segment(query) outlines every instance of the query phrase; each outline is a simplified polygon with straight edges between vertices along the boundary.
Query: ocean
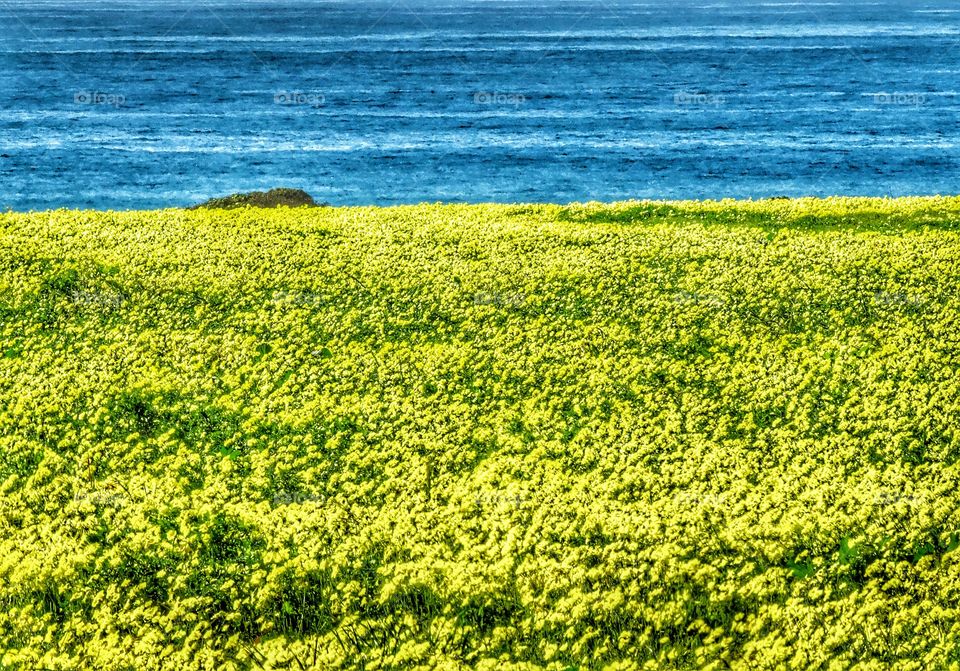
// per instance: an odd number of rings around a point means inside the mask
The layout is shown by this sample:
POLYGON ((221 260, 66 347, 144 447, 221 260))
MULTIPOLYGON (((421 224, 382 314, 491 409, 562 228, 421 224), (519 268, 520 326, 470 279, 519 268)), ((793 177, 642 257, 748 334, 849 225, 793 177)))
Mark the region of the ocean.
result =
POLYGON ((123 209, 178 207, 229 193, 282 186, 304 188, 318 200, 343 205, 431 202, 563 202, 597 200, 853 195, 889 196, 960 193, 960 9, 956 0, 851 2, 667 1, 374 0, 355 2, 324 0, 126 0, 0 0, 0 209, 94 208, 123 209))

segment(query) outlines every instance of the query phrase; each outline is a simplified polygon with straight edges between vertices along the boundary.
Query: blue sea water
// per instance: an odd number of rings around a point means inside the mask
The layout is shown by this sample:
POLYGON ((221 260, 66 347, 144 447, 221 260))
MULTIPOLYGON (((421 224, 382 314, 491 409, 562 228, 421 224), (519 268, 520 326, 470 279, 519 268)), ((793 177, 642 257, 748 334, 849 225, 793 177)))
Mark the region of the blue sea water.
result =
POLYGON ((430 201, 551 201, 823 195, 895 195, 960 193, 960 5, 957 0, 820 2, 753 0, 276 0, 0 0, 0 208, 94 207, 119 209, 178 206, 237 191, 293 185, 334 204, 387 204, 430 201))

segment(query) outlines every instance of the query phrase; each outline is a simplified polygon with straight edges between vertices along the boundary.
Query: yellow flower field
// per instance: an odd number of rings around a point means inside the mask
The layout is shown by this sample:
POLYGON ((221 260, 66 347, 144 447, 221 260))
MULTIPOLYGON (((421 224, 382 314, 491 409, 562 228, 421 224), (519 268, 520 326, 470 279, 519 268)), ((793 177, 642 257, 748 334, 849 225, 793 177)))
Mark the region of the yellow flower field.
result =
POLYGON ((196 670, 265 669, 960 669, 960 198, 544 205, 483 205, 212 211, 0 213, 0 669, 196 670))

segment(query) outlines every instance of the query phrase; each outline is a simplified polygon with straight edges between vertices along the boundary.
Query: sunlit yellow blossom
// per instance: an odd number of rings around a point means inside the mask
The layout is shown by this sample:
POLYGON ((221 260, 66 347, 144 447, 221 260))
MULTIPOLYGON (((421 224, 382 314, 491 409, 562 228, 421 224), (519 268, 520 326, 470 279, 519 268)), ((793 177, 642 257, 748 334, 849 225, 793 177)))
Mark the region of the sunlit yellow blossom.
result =
POLYGON ((543 669, 956 669, 960 653, 960 349, 960 198, 547 205, 445 206, 118 213, 70 211, 0 216, 0 669, 543 669))

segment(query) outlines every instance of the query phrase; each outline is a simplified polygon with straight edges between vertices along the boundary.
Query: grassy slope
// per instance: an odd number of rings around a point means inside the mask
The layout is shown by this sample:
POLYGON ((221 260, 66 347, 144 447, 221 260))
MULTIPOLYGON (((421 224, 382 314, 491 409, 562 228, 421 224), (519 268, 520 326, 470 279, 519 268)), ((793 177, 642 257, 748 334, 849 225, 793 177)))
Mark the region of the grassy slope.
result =
POLYGON ((847 668, 941 668, 960 661, 960 515, 958 511, 960 384, 960 199, 541 206, 448 206, 126 213, 60 212, 0 217, 0 668, 427 668, 595 668, 614 663, 655 668, 847 668))

